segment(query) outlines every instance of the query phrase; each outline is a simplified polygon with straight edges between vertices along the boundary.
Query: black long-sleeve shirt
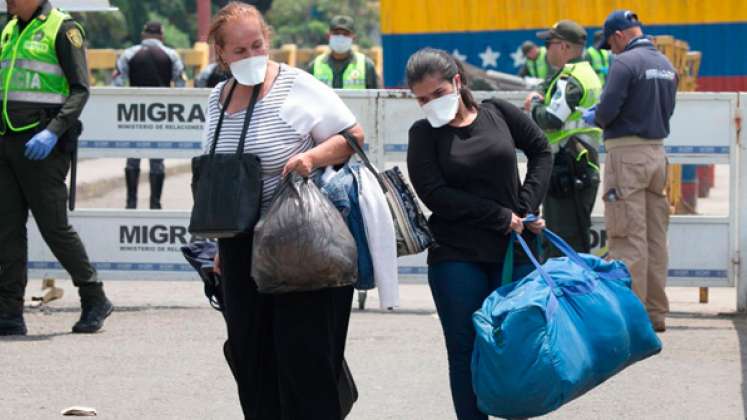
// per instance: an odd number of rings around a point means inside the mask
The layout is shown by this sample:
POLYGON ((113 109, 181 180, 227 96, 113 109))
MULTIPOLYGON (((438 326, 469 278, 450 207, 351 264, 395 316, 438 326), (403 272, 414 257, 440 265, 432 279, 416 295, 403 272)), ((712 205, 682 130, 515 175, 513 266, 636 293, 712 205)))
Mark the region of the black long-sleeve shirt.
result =
POLYGON ((425 119, 417 121, 410 129, 407 161, 410 178, 418 196, 432 212, 429 223, 438 244, 428 252, 428 264, 444 261, 502 262, 509 237, 512 212, 522 216, 537 211, 546 193, 552 168, 551 150, 544 134, 531 119, 514 106, 504 100, 489 100, 480 105, 474 122, 468 126, 456 128, 449 125, 434 129, 425 119), (522 150, 528 159, 528 171, 523 185, 518 174, 516 149, 522 150))

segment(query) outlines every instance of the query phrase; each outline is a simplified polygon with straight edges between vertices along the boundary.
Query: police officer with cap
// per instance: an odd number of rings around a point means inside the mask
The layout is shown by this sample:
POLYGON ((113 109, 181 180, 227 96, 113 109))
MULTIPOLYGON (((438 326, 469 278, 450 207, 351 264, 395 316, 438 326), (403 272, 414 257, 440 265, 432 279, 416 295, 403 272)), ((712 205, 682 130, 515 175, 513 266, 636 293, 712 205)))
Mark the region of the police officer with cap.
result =
POLYGON ((596 48, 602 43, 603 34, 603 30, 597 30, 594 34, 594 40, 593 45, 587 48, 586 53, 586 58, 597 73, 603 86, 605 84, 606 78, 609 71, 610 61, 611 57, 610 56, 609 50, 596 48))
POLYGON ((667 174, 667 160, 663 142, 670 132, 670 119, 674 112, 678 79, 676 71, 667 59, 643 33, 638 16, 630 10, 616 10, 609 15, 604 24, 604 33, 600 48, 611 50, 615 57, 609 72, 604 92, 597 107, 586 112, 583 118, 602 127, 606 151, 603 196, 610 257, 623 260, 629 269, 632 279, 632 289, 645 305, 654 329, 658 332, 666 331, 665 317, 670 308, 665 290, 668 271, 667 231, 669 220, 669 205, 665 193, 667 174))
POLYGON ((339 14, 331 20, 328 37, 329 41, 330 52, 319 55, 311 63, 308 71, 316 78, 334 89, 375 89, 379 87, 378 79, 374 64, 370 59, 360 52, 354 52, 352 48, 355 35, 353 18, 339 14))
POLYGON ((519 77, 530 77, 542 79, 546 79, 550 75, 551 69, 546 59, 547 51, 546 47, 538 47, 533 41, 525 41, 521 47, 522 53, 525 57, 525 61, 519 72, 519 77))
MULTIPOLYGON (((589 125, 582 119, 583 111, 596 106, 602 90, 601 82, 591 65, 583 59, 587 35, 585 29, 572 20, 561 20, 548 30, 538 33, 538 37, 546 42, 548 60, 551 65, 561 69, 548 81, 545 95, 530 94, 532 118, 545 132, 554 154, 554 162, 549 191, 543 204, 543 214, 548 227, 566 240, 575 250, 586 253, 590 252, 591 215, 599 183, 599 172, 597 146, 601 138, 601 131, 598 127, 589 125)), ((560 256, 559 252, 553 247, 547 247, 548 257, 560 256)))
POLYGON ((75 141, 80 127, 78 119, 89 95, 87 66, 83 30, 71 17, 55 8, 46 0, 6 0, 10 19, 0 35, 0 80, 2 84, 2 122, 0 126, 0 247, 0 335, 25 335, 27 331, 23 316, 24 294, 27 281, 27 233, 26 224, 30 210, 46 243, 78 288, 82 307, 81 317, 73 327, 74 333, 92 333, 100 330, 105 319, 113 310, 79 237, 68 221, 66 203, 68 198, 65 180, 71 161, 69 150, 75 141))
MULTIPOLYGON (((130 86, 137 87, 170 87, 173 80, 175 87, 184 87, 185 83, 183 62, 176 51, 163 45, 163 30, 160 22, 154 21, 145 24, 141 35, 142 43, 126 49, 117 61, 114 82, 115 86, 124 86, 125 79, 129 79, 130 86)), ((161 209, 161 195, 165 177, 165 170, 163 159, 149 159, 150 209, 161 209)), ((127 190, 126 209, 133 209, 137 207, 137 191, 139 182, 140 166, 140 159, 134 158, 129 158, 126 163, 125 176, 127 190)))

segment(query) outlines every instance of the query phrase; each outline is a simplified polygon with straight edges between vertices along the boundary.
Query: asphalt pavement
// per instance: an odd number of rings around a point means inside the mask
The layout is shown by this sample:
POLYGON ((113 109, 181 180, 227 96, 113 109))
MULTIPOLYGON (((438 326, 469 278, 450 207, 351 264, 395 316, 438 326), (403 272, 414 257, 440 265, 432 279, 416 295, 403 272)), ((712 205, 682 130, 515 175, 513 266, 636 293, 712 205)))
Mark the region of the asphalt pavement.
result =
MULTIPOLYGON (((68 281, 60 281, 66 296, 42 309, 27 308, 28 337, 0 338, 0 419, 56 419, 62 409, 74 405, 93 406, 101 419, 241 419, 235 386, 220 350, 226 333, 221 316, 207 305, 199 282, 108 282, 106 289, 117 308, 100 334, 75 336, 69 332, 78 315, 76 290, 68 281)), ((711 302, 705 305, 697 303, 697 288, 671 288, 672 313, 668 320, 668 331, 660 335, 664 345, 664 352, 629 368, 546 418, 551 419, 745 419, 745 362, 747 358, 747 318, 735 314, 735 289, 711 289, 711 302)), ((375 291, 369 295, 366 311, 353 310, 346 355, 361 396, 348 419, 356 420, 401 419, 454 419, 448 384, 446 357, 441 331, 427 285, 407 284, 401 286, 402 308, 393 312, 379 310, 375 291)), ((31 281, 27 290, 28 299, 39 291, 40 281, 31 281)))

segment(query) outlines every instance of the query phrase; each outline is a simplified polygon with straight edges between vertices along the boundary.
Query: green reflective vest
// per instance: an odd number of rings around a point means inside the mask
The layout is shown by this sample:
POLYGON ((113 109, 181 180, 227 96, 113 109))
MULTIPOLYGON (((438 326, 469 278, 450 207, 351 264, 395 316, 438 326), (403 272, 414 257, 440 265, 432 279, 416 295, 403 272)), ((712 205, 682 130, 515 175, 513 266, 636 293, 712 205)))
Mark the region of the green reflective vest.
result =
POLYGON ((589 47, 586 51, 589 60, 592 67, 597 74, 602 84, 604 84, 606 80, 606 76, 608 72, 609 68, 609 50, 599 50, 593 47, 589 47))
POLYGON ((549 71, 549 67, 546 60, 547 49, 544 47, 540 47, 539 52, 537 56, 534 60, 528 59, 526 61, 528 75, 535 78, 546 79, 548 75, 549 71))
POLYGON ((63 105, 69 94, 69 85, 57 58, 55 46, 58 32, 64 20, 71 19, 69 15, 63 13, 53 8, 49 15, 40 15, 32 21, 19 33, 18 26, 18 18, 14 17, 4 28, 0 37, 0 80, 2 84, 2 116, 7 127, 16 132, 30 129, 37 126, 40 122, 18 127, 14 126, 8 115, 8 101, 63 105))
MULTIPOLYGON (((343 89, 366 89, 366 58, 364 54, 357 52, 353 52, 353 59, 348 65, 343 73, 343 89)), ((329 54, 322 54, 314 60, 313 76, 324 83, 331 87, 333 86, 333 81, 334 77, 332 68, 329 64, 329 54)))
POLYGON ((575 135, 587 135, 597 140, 601 138, 602 130, 597 127, 588 127, 582 119, 582 111, 591 107, 598 103, 602 89, 602 85, 596 73, 589 63, 585 61, 566 64, 550 83, 548 89, 545 94, 545 106, 549 106, 552 100, 556 85, 559 80, 563 78, 574 78, 581 86, 583 90, 582 98, 573 111, 564 123, 562 129, 547 131, 546 135, 550 143, 554 144, 575 135))

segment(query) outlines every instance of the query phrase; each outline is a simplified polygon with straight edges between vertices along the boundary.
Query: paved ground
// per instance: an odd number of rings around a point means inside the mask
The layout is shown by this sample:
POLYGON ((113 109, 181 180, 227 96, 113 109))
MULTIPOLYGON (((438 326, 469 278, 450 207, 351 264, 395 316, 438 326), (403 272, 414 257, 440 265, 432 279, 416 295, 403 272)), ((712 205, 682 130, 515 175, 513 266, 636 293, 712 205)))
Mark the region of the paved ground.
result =
MULTIPOLYGON (((221 348, 225 333, 220 315, 205 304, 198 282, 110 282, 106 287, 117 307, 102 333, 90 336, 68 334, 77 317, 75 289, 67 282, 61 282, 67 295, 44 311, 27 309, 28 338, 0 338, 0 419, 58 419, 60 410, 71 405, 94 406, 102 419, 237 419, 241 417, 232 378, 222 359, 221 348)), ((735 297, 733 289, 711 289, 711 304, 697 304, 697 289, 669 289, 673 302, 668 331, 660 336, 665 344, 663 353, 626 370, 583 397, 550 415, 549 419, 745 419, 745 362, 747 358, 747 318, 733 315, 735 297)), ((402 285, 403 308, 391 314, 376 310, 354 311, 349 334, 347 357, 361 393, 350 420, 396 419, 453 419, 447 380, 445 353, 439 325, 426 285, 402 285)), ((28 296, 39 290, 39 281, 30 282, 28 296)), ((369 297, 369 308, 376 307, 376 293, 369 297)))

